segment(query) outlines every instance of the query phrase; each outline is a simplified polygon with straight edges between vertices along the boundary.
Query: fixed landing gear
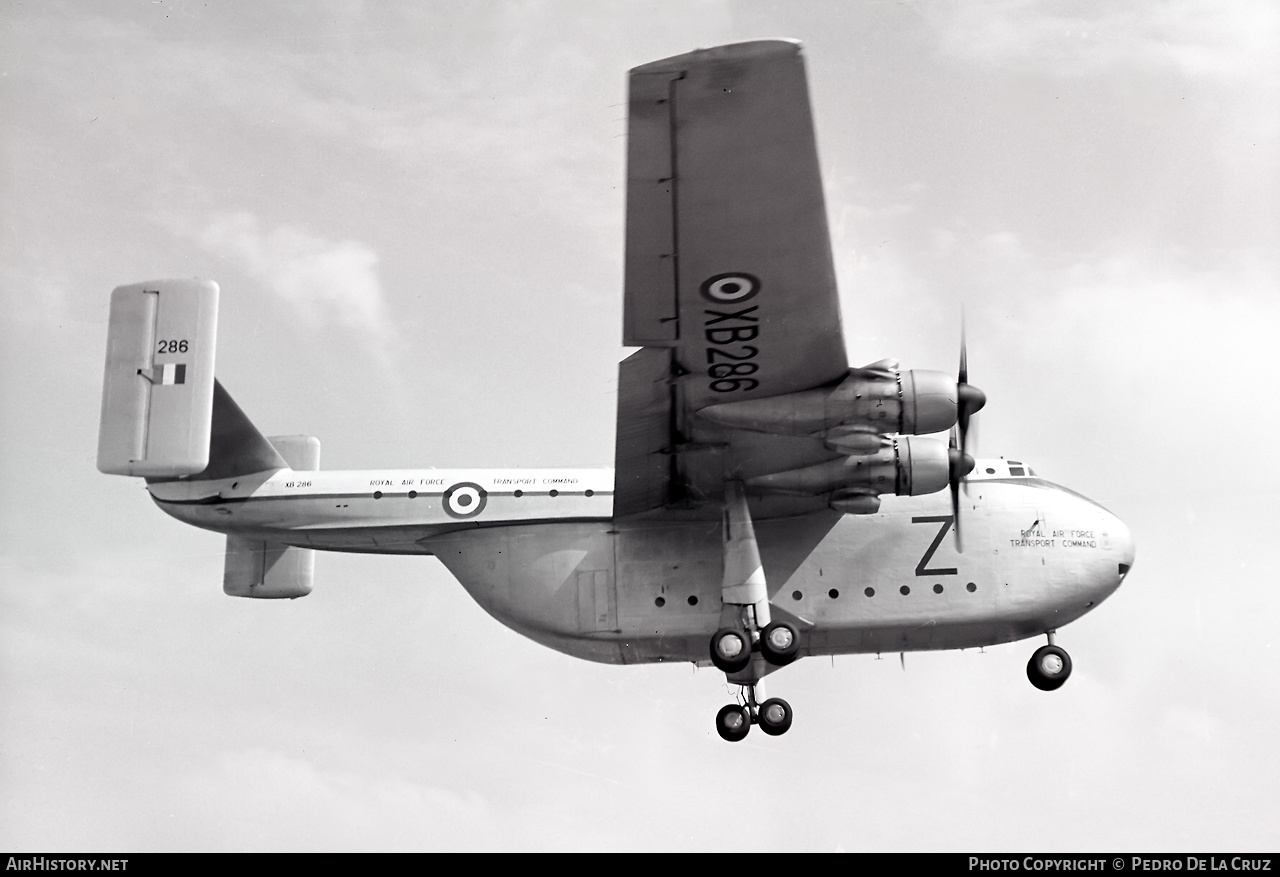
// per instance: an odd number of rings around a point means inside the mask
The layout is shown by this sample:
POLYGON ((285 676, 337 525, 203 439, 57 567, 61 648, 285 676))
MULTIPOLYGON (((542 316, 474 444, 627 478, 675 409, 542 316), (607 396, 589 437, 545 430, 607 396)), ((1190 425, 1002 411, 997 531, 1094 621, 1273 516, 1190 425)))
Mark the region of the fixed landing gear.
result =
POLYGON ((739 628, 727 627, 719 630, 713 635, 710 646, 711 661, 716 667, 727 674, 736 673, 746 668, 751 658, 752 648, 750 636, 747 632, 739 628))
POLYGON ((753 634, 739 627, 723 627, 713 635, 710 645, 711 658, 715 666, 732 677, 730 681, 741 684, 745 694, 746 703, 725 705, 716 716, 716 730, 727 741, 736 742, 745 738, 752 724, 759 724, 764 734, 777 737, 790 729, 793 719, 793 710, 782 698, 770 698, 761 702, 756 698, 764 696, 762 678, 769 670, 765 662, 779 668, 794 661, 798 653, 799 635, 797 628, 789 622, 775 620, 758 633, 758 641, 753 645, 753 634))
POLYGON ((745 693, 745 703, 727 705, 717 713, 716 728, 722 739, 733 742, 743 740, 753 724, 759 724, 764 733, 774 737, 784 733, 791 727, 793 715, 790 705, 778 698, 759 701, 764 695, 762 680, 771 670, 792 663, 798 655, 800 636, 796 625, 788 621, 773 621, 764 571, 755 537, 744 485, 738 481, 729 481, 725 483, 724 512, 722 523, 723 571, 722 579, 720 628, 711 638, 709 651, 712 663, 730 677, 728 681, 741 685, 745 693))
POLYGON ((750 730, 752 722, 750 712, 745 706, 730 704, 721 708, 716 718, 716 727, 720 736, 727 741, 736 742, 745 738, 750 730))
POLYGON ((750 730, 752 724, 758 724, 764 733, 771 736, 778 736, 785 733, 791 726, 793 718, 793 711, 789 704, 781 698, 771 698, 757 705, 755 697, 756 685, 747 685, 747 704, 727 704, 718 713, 716 719, 716 730, 725 741, 736 742, 745 738, 750 730))
POLYGON ((781 698, 771 698, 760 705, 757 716, 757 721, 760 725, 763 732, 771 736, 778 736, 784 733, 792 726, 793 712, 789 704, 781 698))
POLYGON ((784 666, 794 661, 798 654, 799 642, 799 633, 795 626, 786 621, 774 621, 765 627, 760 638, 760 648, 763 655, 768 662, 776 666, 784 666))
POLYGON ((1052 691, 1062 686, 1070 676, 1072 669, 1072 663, 1069 655, 1065 650, 1053 644, 1051 632, 1050 644, 1043 646, 1035 651, 1027 665, 1027 675, 1033 686, 1042 691, 1052 691))
MULTIPOLYGON (((710 643, 710 654, 712 662, 717 668, 728 674, 736 673, 746 668, 750 661, 753 648, 751 634, 739 627, 725 627, 715 632, 710 643)), ((797 658, 800 642, 799 633, 795 625, 785 621, 774 621, 766 626, 759 636, 758 647, 765 660, 776 667, 787 666, 797 658)))

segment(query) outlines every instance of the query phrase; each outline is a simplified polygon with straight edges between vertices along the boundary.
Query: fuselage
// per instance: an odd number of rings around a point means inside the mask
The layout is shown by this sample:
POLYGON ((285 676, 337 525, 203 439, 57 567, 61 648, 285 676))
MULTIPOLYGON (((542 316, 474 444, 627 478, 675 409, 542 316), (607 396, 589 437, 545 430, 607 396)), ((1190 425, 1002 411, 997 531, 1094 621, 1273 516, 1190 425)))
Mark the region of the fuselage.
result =
MULTIPOLYGON (((152 483, 149 489, 162 510, 190 524, 243 537, 322 550, 435 555, 490 615, 534 640, 581 658, 612 663, 707 660, 707 639, 717 628, 721 612, 722 540, 720 515, 715 509, 613 519, 613 470, 421 470, 279 471, 221 481, 152 483)), ((980 461, 961 500, 964 553, 957 552, 952 511, 945 492, 919 497, 885 496, 877 514, 847 515, 828 510, 755 520, 772 611, 793 621, 802 634, 802 654, 835 654, 965 648, 1016 640, 1054 630, 1086 613, 1118 588, 1134 559, 1129 529, 1108 510, 1081 496, 1002 461, 980 461)))

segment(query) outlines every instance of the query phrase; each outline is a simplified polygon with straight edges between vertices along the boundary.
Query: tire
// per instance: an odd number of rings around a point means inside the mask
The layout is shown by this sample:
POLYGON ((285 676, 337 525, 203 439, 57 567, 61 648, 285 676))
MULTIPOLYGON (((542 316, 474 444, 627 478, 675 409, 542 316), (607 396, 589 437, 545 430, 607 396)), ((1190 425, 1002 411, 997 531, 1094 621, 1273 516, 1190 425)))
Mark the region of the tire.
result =
POLYGON ((723 628, 714 634, 710 643, 710 653, 713 664, 719 669, 728 674, 736 673, 747 666, 751 658, 751 643, 749 635, 743 630, 736 628, 723 628))
POLYGON ((725 741, 736 742, 745 738, 750 730, 751 726, 751 718, 747 708, 734 704, 723 706, 718 713, 716 719, 716 730, 725 741))
POLYGON ((1052 691, 1062 686, 1068 679, 1072 671, 1072 662, 1066 651, 1056 646, 1046 645, 1036 650, 1027 664, 1027 675, 1033 686, 1042 691, 1052 691))
POLYGON ((760 641, 761 651, 768 662, 776 666, 784 666, 794 661, 798 654, 799 644, 799 633, 795 626, 787 622, 781 621, 775 621, 767 626, 763 632, 760 641))
POLYGON ((781 698, 770 698, 759 706, 757 721, 764 733, 771 736, 778 736, 784 733, 791 727, 793 719, 793 711, 789 704, 781 698))

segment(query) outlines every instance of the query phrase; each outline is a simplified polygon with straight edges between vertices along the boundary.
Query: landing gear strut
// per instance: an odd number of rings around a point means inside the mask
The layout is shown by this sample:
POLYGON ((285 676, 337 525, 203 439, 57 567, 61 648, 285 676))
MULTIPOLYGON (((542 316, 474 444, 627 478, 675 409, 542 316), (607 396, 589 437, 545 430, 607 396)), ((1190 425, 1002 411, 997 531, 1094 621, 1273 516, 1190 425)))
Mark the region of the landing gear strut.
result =
POLYGON ((773 669, 791 663, 799 655, 800 631, 790 621, 772 620, 765 578, 743 484, 735 480, 725 483, 723 530, 723 569, 720 628, 711 638, 709 651, 712 663, 744 689, 744 703, 727 705, 717 713, 716 728, 722 739, 734 742, 744 739, 753 724, 759 724, 764 733, 774 737, 784 733, 791 727, 793 715, 790 705, 778 698, 764 700, 763 677, 773 669))
POLYGON ((1053 632, 1049 632, 1049 645, 1043 646, 1035 651, 1027 665, 1027 675, 1033 686, 1042 691, 1052 691, 1062 686, 1068 679, 1072 671, 1072 662, 1067 652, 1053 643, 1053 632))

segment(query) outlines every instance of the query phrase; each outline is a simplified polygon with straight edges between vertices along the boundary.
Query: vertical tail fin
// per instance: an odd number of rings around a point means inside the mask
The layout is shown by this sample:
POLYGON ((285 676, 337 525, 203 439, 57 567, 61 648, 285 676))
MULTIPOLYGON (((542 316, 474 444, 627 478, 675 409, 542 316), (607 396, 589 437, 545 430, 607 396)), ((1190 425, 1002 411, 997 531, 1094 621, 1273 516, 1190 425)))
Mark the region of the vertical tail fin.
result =
POLYGON ((290 467, 278 446, 264 437, 243 412, 219 382, 214 380, 212 414, 209 435, 209 450, 206 467, 191 476, 189 480, 198 481, 223 479, 251 473, 290 467))
POLYGON ((99 438, 98 467, 103 473, 149 477, 178 477, 199 472, 208 465, 214 394, 214 367, 219 287, 214 282, 197 280, 161 280, 118 287, 112 292, 99 438))
POLYGON ((214 376, 219 286, 204 280, 159 280, 118 287, 112 292, 97 465, 103 473, 138 476, 153 480, 187 477, 193 480, 211 480, 288 467, 284 458, 250 421, 214 376))

